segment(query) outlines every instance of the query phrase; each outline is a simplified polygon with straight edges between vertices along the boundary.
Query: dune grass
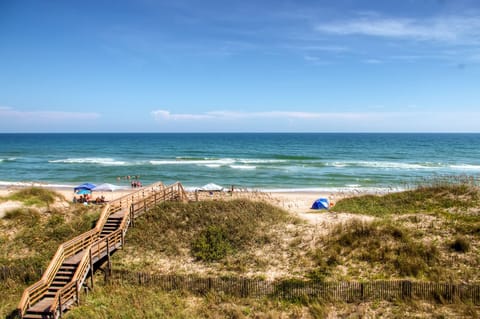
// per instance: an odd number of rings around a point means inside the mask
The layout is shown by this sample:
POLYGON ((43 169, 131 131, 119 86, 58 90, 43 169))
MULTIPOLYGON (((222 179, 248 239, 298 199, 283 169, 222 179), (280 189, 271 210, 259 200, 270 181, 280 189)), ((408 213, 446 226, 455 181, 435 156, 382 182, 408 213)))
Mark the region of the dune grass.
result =
POLYGON ((420 186, 415 189, 402 192, 390 193, 382 196, 374 195, 366 195, 343 199, 337 202, 333 210, 339 212, 343 212, 380 217, 395 215, 419 213, 450 213, 453 211, 465 211, 472 208, 478 208, 480 205, 480 192, 477 187, 467 184, 452 182, 451 184, 443 183, 436 183, 420 186))
MULTIPOLYGON (((81 306, 73 309, 64 316, 65 319, 87 318, 98 319, 109 319, 122 318, 126 319, 147 318, 171 318, 175 319, 188 318, 218 319, 223 318, 254 318, 258 319, 283 318, 323 318, 316 316, 310 316, 308 306, 262 298, 253 299, 247 298, 239 298, 211 293, 201 297, 185 292, 177 291, 168 293, 154 287, 142 287, 127 285, 105 284, 99 283, 95 289, 95 293, 88 296, 81 306)), ((318 313, 321 308, 316 305, 311 313, 318 313)))
MULTIPOLYGON (((142 271, 155 271, 144 267, 143 257, 174 259, 187 255, 193 257, 199 268, 213 264, 242 263, 241 254, 251 259, 257 249, 270 245, 296 259, 296 252, 310 249, 309 257, 312 265, 305 265, 304 273, 292 275, 332 280, 387 279, 407 278, 431 280, 478 278, 480 227, 478 190, 476 186, 438 183, 412 190, 380 196, 363 196, 338 201, 335 211, 376 216, 373 222, 350 221, 333 227, 327 235, 308 243, 301 242, 301 236, 292 241, 288 251, 279 245, 272 230, 279 233, 288 226, 300 226, 301 222, 282 210, 268 204, 243 200, 198 202, 192 203, 164 203, 139 218, 127 234, 126 247, 114 255, 114 265, 122 258, 120 268, 127 267, 132 270, 140 266, 142 271), (441 272, 448 274, 439 278, 441 272)), ((434 314, 439 317, 474 316, 478 315, 478 307, 467 305, 428 305, 412 302, 373 302, 360 305, 311 303, 303 304, 267 299, 245 299, 210 294, 201 297, 182 292, 165 292, 153 287, 107 285, 97 282, 95 292, 82 299, 82 305, 67 313, 65 318, 320 318, 331 316, 354 318, 367 317, 400 317, 407 312, 423 317, 434 314)), ((67 216, 59 212, 42 213, 38 210, 29 208, 9 212, 0 223, 0 263, 33 263, 45 266, 51 256, 37 253, 44 250, 53 255, 58 244, 91 227, 97 215, 93 212, 81 211, 67 216), (10 255, 8 251, 15 251, 16 257, 10 255)), ((22 289, 34 279, 20 278, 0 283, 0 316, 4 316, 17 305, 22 289)), ((244 275, 241 267, 237 267, 238 275, 244 275)))
POLYGON ((0 318, 4 317, 15 308, 19 301, 24 288, 38 280, 41 276, 40 272, 30 270, 45 269, 60 244, 92 228, 99 215, 96 207, 73 206, 63 211, 55 209, 46 209, 47 203, 51 203, 62 196, 50 191, 43 192, 43 189, 24 189, 7 197, 12 200, 18 200, 26 203, 24 207, 17 208, 6 212, 4 218, 0 219, 0 267, 12 267, 19 270, 14 271, 15 275, 0 281, 0 318), (44 207, 40 205, 37 203, 45 203, 44 207))
POLYGON ((251 246, 264 244, 270 241, 269 235, 271 227, 280 223, 290 222, 296 220, 286 212, 278 208, 265 203, 245 200, 233 200, 231 201, 210 201, 187 203, 166 202, 151 210, 136 222, 136 226, 129 231, 127 240, 134 246, 136 251, 151 251, 169 256, 175 256, 187 250, 193 256, 202 261, 216 261, 224 259, 228 255, 234 254, 251 246))
POLYGON ((22 202, 24 205, 29 206, 47 207, 55 202, 56 199, 64 200, 64 197, 60 194, 48 189, 37 187, 28 187, 15 192, 12 194, 3 198, 3 200, 9 200, 22 202))
POLYGON ((327 278, 332 274, 334 267, 343 266, 349 268, 350 275, 356 275, 369 276, 376 273, 385 278, 415 278, 434 279, 439 270, 436 265, 439 258, 439 249, 433 244, 426 244, 414 238, 411 231, 406 228, 388 221, 363 222, 358 220, 353 220, 336 226, 313 252, 312 257, 318 266, 311 272, 310 277, 323 279, 327 278), (360 271, 366 274, 355 273, 355 271, 360 271), (358 268, 354 265, 362 265, 358 268))

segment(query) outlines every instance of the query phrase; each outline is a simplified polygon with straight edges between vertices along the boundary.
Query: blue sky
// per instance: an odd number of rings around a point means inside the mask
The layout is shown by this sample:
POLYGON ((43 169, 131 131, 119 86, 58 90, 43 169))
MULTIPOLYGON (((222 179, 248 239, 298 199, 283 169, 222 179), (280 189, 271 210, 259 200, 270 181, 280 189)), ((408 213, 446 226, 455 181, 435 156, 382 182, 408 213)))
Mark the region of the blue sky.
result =
POLYGON ((231 1, 191 0, 74 1, 0 0, 0 132, 365 132, 480 132, 480 0, 386 0, 370 1, 338 0, 334 1, 254 0, 231 1))

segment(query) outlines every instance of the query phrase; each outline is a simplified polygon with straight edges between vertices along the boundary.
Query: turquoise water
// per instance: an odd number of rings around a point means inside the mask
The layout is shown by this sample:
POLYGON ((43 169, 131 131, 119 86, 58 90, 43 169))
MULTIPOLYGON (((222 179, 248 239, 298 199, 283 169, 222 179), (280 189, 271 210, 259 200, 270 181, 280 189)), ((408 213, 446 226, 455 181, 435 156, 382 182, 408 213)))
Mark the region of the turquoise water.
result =
POLYGON ((268 134, 264 133, 226 134, 145 134, 141 133, 93 134, 0 134, 0 187, 25 182, 37 182, 61 186, 70 186, 85 182, 100 183, 106 182, 122 186, 129 186, 125 176, 138 176, 144 185, 161 180, 167 184, 180 180, 186 187, 197 187, 211 182, 227 187, 231 185, 264 190, 332 190, 359 189, 370 190, 403 188, 425 178, 439 176, 466 175, 475 177, 480 174, 480 134, 315 134, 268 134))

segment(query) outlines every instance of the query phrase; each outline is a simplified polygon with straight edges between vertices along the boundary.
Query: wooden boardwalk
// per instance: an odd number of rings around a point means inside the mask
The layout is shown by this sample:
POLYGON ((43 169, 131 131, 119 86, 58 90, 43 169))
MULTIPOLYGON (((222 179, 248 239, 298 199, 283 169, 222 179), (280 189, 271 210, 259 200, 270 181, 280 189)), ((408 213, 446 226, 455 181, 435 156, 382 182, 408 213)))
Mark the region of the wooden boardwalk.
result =
POLYGON ((40 280, 25 290, 17 308, 17 312, 20 317, 28 319, 45 318, 60 318, 63 312, 80 301, 80 291, 83 286, 87 286, 87 278, 90 278, 90 288, 93 288, 93 272, 106 260, 110 265, 110 255, 124 246, 124 239, 129 227, 134 224, 133 220, 162 201, 178 200, 185 201, 187 197, 182 185, 177 183, 165 187, 162 183, 156 183, 111 202, 105 206, 96 225, 93 229, 78 236, 60 245, 45 272, 40 280))

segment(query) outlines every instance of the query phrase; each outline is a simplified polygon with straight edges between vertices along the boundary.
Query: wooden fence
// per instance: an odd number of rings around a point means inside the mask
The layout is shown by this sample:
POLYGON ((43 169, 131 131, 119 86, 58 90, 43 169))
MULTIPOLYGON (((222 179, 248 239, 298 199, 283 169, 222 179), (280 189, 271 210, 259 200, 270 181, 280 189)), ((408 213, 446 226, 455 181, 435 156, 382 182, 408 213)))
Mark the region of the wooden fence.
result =
POLYGON ((272 281, 254 278, 232 277, 200 277, 192 275, 154 275, 146 273, 117 270, 112 273, 111 284, 126 284, 156 287, 166 291, 181 290, 203 295, 209 292, 213 292, 240 297, 267 297, 291 300, 319 299, 327 301, 360 302, 364 301, 385 300, 389 301, 414 299, 421 300, 427 300, 440 303, 469 302, 480 305, 480 283, 468 284, 424 282, 405 280, 371 281, 364 282, 346 281, 333 282, 314 280, 282 280, 272 281))

